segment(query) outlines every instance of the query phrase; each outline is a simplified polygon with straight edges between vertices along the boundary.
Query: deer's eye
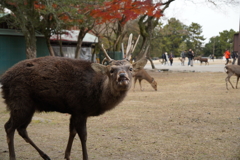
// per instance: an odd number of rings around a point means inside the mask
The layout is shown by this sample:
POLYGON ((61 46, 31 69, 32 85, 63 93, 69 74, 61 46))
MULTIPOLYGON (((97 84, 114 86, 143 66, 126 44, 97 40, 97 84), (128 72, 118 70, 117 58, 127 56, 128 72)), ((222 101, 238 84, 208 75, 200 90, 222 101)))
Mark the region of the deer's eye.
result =
POLYGON ((114 72, 113 68, 112 70, 111 68, 110 73, 113 74, 114 72))
POLYGON ((134 69, 130 68, 129 67, 129 71, 132 71, 134 69))

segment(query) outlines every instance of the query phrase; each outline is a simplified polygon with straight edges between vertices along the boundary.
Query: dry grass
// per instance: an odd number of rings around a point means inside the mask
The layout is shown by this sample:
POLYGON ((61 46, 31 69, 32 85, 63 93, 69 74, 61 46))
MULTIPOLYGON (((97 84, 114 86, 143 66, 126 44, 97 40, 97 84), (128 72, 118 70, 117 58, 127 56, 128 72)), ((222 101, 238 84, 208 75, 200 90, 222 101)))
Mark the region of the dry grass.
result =
MULTIPOLYGON (((140 91, 138 83, 135 92, 131 91, 123 102, 113 110, 101 116, 89 118, 88 123, 88 141, 87 141, 89 157, 92 160, 189 160, 207 159, 216 160, 235 160, 240 159, 240 104, 239 95, 240 89, 232 89, 226 90, 224 80, 227 74, 221 73, 192 73, 168 72, 164 73, 154 72, 149 72, 158 83, 158 92, 154 91, 146 81, 143 81, 144 91, 140 91)), ((68 135, 68 131, 69 115, 56 113, 41 113, 35 115, 34 119, 28 128, 29 134, 37 145, 49 155, 53 160, 58 159, 64 159, 64 151, 66 146, 68 135)), ((15 143, 16 153, 18 160, 31 159, 29 160, 41 159, 37 152, 17 134, 15 134, 15 143)), ((3 126, 9 117, 1 98, 0 101, 0 160, 8 160, 8 151, 3 126)), ((81 159, 81 149, 78 136, 74 141, 74 145, 71 156, 73 160, 77 159, 81 159)), ((232 77, 232 81, 234 84, 236 78, 232 77)))

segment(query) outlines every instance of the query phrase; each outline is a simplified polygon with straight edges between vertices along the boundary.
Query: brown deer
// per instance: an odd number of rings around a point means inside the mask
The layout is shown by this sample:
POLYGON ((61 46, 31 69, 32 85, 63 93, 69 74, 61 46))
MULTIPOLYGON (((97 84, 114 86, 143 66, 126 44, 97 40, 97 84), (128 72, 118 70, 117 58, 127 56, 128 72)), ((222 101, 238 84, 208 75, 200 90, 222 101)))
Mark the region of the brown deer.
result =
POLYGON ((7 140, 10 160, 16 160, 14 145, 14 133, 16 129, 19 134, 25 141, 33 146, 44 160, 50 160, 49 156, 39 149, 35 143, 30 139, 26 130, 35 112, 47 112, 56 111, 62 113, 67 113, 71 115, 69 128, 70 128, 69 138, 65 152, 65 159, 70 160, 70 154, 73 141, 77 133, 79 137, 82 145, 82 155, 84 160, 88 160, 88 156, 86 144, 87 138, 87 128, 86 126, 87 118, 91 116, 98 116, 109 110, 113 109, 117 105, 122 102, 130 88, 132 83, 132 64, 127 60, 113 60, 107 55, 110 64, 106 66, 81 60, 58 57, 51 57, 51 56, 25 60, 18 63, 12 67, 2 75, 0 81, 2 85, 2 94, 8 109, 10 112, 10 117, 5 125, 5 129, 7 136, 7 140))
POLYGON ((236 87, 237 90, 237 87, 240 75, 240 66, 238 65, 227 65, 226 67, 225 65, 225 70, 228 76, 225 78, 226 85, 226 89, 228 89, 228 87, 227 82, 228 84, 228 81, 234 90, 234 87, 231 82, 230 79, 230 77, 234 75, 237 76, 236 87))
POLYGON ((202 57, 198 56, 196 58, 195 56, 193 60, 198 60, 202 57))
POLYGON ((157 82, 153 79, 155 78, 153 78, 143 69, 141 69, 135 72, 134 73, 134 86, 133 91, 135 91, 135 86, 137 79, 139 82, 141 91, 143 91, 142 84, 141 86, 141 81, 144 79, 149 82, 155 91, 157 91, 157 82))
POLYGON ((179 58, 179 62, 180 61, 182 66, 184 66, 185 58, 179 58))
POLYGON ((200 58, 198 59, 198 61, 199 59, 201 66, 204 61, 206 66, 207 63, 209 66, 208 58, 204 58, 200 57, 200 58))

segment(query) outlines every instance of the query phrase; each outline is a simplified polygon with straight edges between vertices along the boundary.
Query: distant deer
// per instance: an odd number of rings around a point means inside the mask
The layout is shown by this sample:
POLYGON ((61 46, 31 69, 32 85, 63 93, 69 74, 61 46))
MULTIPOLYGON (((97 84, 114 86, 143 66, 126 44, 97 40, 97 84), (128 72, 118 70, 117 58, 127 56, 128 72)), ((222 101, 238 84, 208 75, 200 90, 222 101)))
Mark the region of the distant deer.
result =
POLYGON ((179 62, 180 61, 182 66, 184 66, 185 58, 179 58, 179 62))
POLYGON ((71 115, 70 122, 70 130, 68 142, 65 152, 65 159, 70 160, 70 153, 75 135, 78 134, 82 145, 82 154, 84 160, 88 160, 88 156, 86 144, 87 136, 87 128, 86 126, 87 118, 91 116, 98 116, 118 105, 124 99, 132 84, 132 64, 127 60, 113 60, 104 52, 109 61, 109 65, 105 66, 100 64, 88 62, 87 61, 58 57, 51 57, 51 56, 25 60, 18 63, 12 67, 2 75, 0 81, 2 85, 2 94, 8 109, 10 112, 10 117, 5 125, 5 129, 7 136, 7 140, 10 160, 14 160, 16 159, 14 147, 14 133, 16 129, 20 136, 27 142, 33 146, 44 160, 50 160, 49 156, 39 149, 32 140, 28 137, 27 128, 35 112, 47 112, 56 111, 62 113, 67 113, 71 115))
POLYGON ((193 60, 198 60, 202 57, 198 56, 196 58, 195 56, 193 60))
POLYGON ((149 82, 155 91, 157 91, 157 82, 153 79, 155 78, 153 78, 143 69, 141 69, 137 71, 134 73, 134 85, 133 92, 135 89, 135 85, 137 80, 138 80, 140 85, 140 88, 143 92, 142 84, 141 86, 141 81, 144 79, 149 82))
POLYGON ((226 89, 228 89, 228 87, 227 83, 229 82, 234 90, 234 87, 231 82, 230 79, 230 77, 234 75, 237 76, 236 88, 237 90, 237 87, 240 75, 240 66, 238 65, 229 65, 225 66, 225 68, 227 70, 225 70, 228 76, 225 78, 226 85, 226 89))
POLYGON ((204 61, 206 66, 207 63, 209 66, 208 58, 204 58, 200 57, 200 58, 198 59, 198 61, 199 59, 201 66, 204 61))

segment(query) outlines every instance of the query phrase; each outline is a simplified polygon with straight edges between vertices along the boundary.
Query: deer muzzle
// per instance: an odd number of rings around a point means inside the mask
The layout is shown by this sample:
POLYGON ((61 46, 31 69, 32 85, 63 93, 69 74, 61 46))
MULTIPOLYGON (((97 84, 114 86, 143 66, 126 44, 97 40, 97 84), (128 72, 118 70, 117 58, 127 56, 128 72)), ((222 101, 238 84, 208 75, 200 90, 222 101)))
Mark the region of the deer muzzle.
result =
POLYGON ((126 73, 120 73, 117 79, 118 86, 119 85, 124 86, 128 85, 130 81, 129 78, 128 78, 126 73))

